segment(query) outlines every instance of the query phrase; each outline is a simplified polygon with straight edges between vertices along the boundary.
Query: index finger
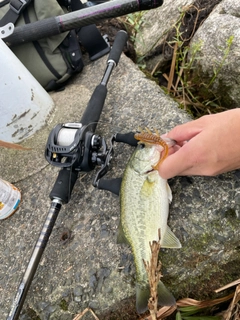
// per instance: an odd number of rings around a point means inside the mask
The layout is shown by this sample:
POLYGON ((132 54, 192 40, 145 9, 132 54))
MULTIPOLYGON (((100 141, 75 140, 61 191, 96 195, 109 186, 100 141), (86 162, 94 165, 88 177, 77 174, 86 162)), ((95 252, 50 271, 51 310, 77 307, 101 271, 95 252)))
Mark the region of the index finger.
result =
POLYGON ((171 130, 166 134, 166 137, 170 138, 178 142, 181 142, 186 141, 191 139, 202 131, 203 127, 202 122, 202 120, 198 119, 199 120, 195 120, 179 125, 178 125, 171 130))

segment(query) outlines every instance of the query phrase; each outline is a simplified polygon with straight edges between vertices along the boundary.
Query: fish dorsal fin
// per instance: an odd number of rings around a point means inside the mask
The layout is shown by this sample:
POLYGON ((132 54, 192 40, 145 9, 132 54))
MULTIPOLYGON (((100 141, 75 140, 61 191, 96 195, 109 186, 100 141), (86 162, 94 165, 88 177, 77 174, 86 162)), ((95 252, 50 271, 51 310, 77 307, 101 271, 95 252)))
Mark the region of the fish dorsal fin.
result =
POLYGON ((168 226, 167 227, 166 231, 161 240, 161 247, 164 248, 180 248, 182 247, 180 242, 179 240, 174 234, 168 226))
POLYGON ((121 221, 119 223, 118 231, 117 240, 117 244, 125 244, 129 245, 129 242, 126 237, 124 233, 121 221))
POLYGON ((167 184, 167 190, 169 203, 173 202, 172 201, 172 192, 168 184, 169 183, 165 183, 167 184))

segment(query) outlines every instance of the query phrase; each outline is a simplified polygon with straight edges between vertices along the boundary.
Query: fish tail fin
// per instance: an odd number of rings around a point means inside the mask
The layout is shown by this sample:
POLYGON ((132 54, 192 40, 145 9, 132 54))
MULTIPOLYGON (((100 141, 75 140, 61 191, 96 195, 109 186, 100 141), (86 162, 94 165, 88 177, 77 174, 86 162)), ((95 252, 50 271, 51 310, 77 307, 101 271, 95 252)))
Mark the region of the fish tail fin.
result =
MULTIPOLYGON (((149 285, 141 286, 142 285, 137 285, 136 290, 136 309, 139 314, 146 312, 148 308, 148 301, 150 297, 150 289, 149 285)), ((158 305, 165 306, 171 306, 176 304, 176 301, 174 297, 170 291, 169 291, 162 282, 163 281, 159 281, 157 289, 158 295, 158 305)))

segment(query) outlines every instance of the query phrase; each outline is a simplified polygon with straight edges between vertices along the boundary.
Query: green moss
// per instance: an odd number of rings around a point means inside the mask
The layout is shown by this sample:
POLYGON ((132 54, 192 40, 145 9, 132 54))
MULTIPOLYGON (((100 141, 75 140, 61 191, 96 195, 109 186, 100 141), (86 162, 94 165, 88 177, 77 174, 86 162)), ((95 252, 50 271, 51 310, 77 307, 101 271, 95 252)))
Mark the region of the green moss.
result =
POLYGON ((38 316, 36 311, 31 308, 27 308, 26 313, 28 317, 32 320, 40 320, 42 319, 38 316))
POLYGON ((204 250, 206 246, 207 245, 212 242, 213 238, 213 235, 206 232, 207 233, 203 233, 192 239, 191 240, 188 244, 195 252, 200 252, 204 251, 204 250))
POLYGON ((64 299, 62 299, 59 304, 60 308, 64 311, 68 311, 68 304, 66 300, 64 299))
POLYGON ((240 253, 236 254, 236 259, 232 261, 228 262, 221 267, 222 271, 223 269, 224 279, 226 274, 227 275, 230 281, 228 282, 231 282, 237 280, 239 277, 239 273, 240 257, 240 253))

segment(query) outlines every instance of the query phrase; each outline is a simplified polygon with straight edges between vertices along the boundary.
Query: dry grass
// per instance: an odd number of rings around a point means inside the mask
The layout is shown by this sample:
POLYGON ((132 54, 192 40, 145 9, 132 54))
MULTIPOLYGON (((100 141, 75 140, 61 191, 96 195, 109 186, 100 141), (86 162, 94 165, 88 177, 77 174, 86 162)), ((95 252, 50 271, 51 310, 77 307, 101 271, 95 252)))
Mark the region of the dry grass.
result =
POLYGON ((82 319, 83 316, 89 312, 94 316, 92 317, 96 320, 100 320, 99 319, 95 314, 92 309, 88 308, 87 308, 85 309, 84 310, 84 311, 75 316, 73 320, 78 320, 82 319))
POLYGON ((160 229, 159 232, 159 237, 158 241, 153 241, 153 242, 148 245, 150 245, 151 253, 151 258, 150 262, 148 261, 143 261, 148 276, 150 288, 150 297, 148 303, 148 307, 151 317, 152 320, 157 320, 158 304, 158 296, 157 289, 161 276, 162 278, 161 271, 161 263, 158 258, 159 257, 160 245, 160 229))

